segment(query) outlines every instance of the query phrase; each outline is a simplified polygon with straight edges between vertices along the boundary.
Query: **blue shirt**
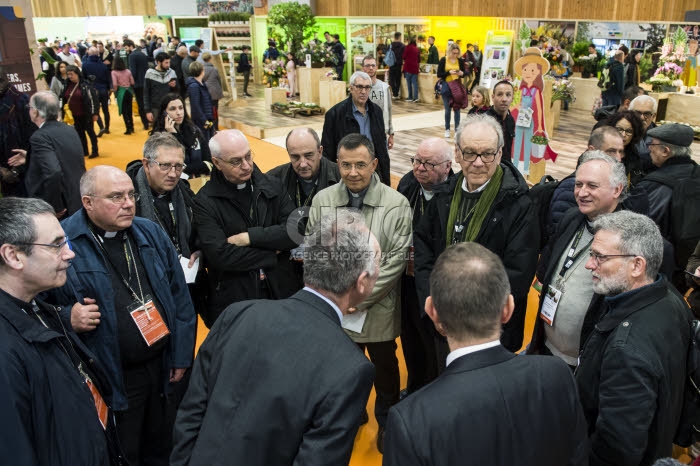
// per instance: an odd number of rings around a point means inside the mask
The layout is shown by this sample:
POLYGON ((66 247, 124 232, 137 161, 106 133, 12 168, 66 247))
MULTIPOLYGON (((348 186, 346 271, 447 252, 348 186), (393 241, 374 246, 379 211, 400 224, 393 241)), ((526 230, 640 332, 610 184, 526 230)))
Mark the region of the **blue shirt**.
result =
POLYGON ((358 123, 360 128, 360 133, 372 141, 372 137, 370 127, 370 118, 368 114, 367 107, 365 107, 365 113, 360 112, 357 108, 352 100, 353 115, 355 119, 358 123))

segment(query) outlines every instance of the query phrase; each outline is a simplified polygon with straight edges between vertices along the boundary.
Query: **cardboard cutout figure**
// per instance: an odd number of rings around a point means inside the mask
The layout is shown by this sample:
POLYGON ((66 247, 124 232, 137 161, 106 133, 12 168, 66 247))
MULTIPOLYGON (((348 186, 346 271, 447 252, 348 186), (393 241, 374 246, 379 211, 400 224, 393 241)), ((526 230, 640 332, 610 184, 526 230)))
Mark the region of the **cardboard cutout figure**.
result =
POLYGON ((519 108, 512 112, 516 122, 515 134, 512 151, 513 163, 524 175, 529 174, 530 163, 536 163, 543 159, 555 161, 557 155, 549 146, 549 140, 546 130, 544 105, 548 105, 543 98, 544 84, 543 75, 549 71, 550 65, 537 47, 528 47, 522 57, 514 63, 514 71, 522 80, 520 85, 521 97, 519 108))

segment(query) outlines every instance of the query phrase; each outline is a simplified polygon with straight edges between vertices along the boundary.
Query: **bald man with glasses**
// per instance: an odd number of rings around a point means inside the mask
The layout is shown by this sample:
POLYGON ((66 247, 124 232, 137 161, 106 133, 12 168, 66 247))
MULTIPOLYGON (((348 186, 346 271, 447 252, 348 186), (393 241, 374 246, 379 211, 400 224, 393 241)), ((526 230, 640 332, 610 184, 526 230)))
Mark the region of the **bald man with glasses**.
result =
POLYGON ((83 208, 61 223, 75 254, 66 284, 51 293, 50 302, 62 307, 72 327, 104 367, 111 391, 105 398, 114 411, 120 445, 129 464, 167 464, 174 413, 169 410, 168 398, 175 384, 181 380, 192 363, 195 338, 195 314, 177 251, 163 229, 152 221, 135 216, 136 204, 141 196, 135 191, 131 178, 124 172, 113 166, 96 166, 84 174, 80 181, 83 208))
POLYGON ((239 130, 225 130, 218 133, 209 142, 213 165, 211 179, 196 195, 194 205, 194 228, 198 235, 203 255, 208 267, 210 278, 208 308, 204 323, 210 327, 227 306, 233 303, 251 299, 281 299, 289 297, 301 288, 301 283, 295 273, 289 252, 304 239, 294 227, 287 227, 290 214, 299 220, 302 216, 278 179, 263 174, 254 162, 254 156, 246 137, 239 130))

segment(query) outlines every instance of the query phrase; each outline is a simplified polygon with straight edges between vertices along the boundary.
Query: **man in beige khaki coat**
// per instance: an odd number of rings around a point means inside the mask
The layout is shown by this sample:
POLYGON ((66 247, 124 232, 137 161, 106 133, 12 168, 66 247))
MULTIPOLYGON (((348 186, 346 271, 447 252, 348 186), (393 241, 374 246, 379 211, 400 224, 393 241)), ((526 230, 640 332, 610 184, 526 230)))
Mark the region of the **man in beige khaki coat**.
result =
POLYGON ((377 393, 375 416, 379 426, 377 444, 379 451, 383 450, 384 429, 389 408, 399 400, 400 381, 395 339, 400 335, 400 279, 405 267, 412 236, 411 207, 404 196, 381 182, 375 171, 377 166, 373 143, 359 133, 346 135, 338 144, 338 165, 342 181, 319 192, 313 199, 307 227, 307 232, 324 216, 336 209, 355 208, 362 212, 370 229, 380 243, 382 254, 379 277, 372 294, 351 313, 343 317, 343 326, 348 334, 362 350, 366 348, 376 368, 375 388, 377 393))

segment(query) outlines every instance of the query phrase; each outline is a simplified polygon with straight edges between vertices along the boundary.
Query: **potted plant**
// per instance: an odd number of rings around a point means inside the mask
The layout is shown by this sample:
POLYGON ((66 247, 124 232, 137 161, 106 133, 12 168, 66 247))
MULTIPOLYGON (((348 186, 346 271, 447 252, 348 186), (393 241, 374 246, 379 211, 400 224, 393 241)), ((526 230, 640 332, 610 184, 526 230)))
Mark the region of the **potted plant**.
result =
POLYGON ((532 149, 532 156, 538 158, 543 158, 548 143, 548 139, 544 136, 539 135, 535 135, 531 137, 532 149))
POLYGON ((313 28, 316 24, 314 16, 310 6, 301 4, 294 2, 277 3, 271 7, 269 11, 267 20, 268 28, 274 31, 274 35, 280 37, 280 44, 288 44, 289 50, 296 51, 300 50, 305 41, 311 38, 313 33, 313 28))

